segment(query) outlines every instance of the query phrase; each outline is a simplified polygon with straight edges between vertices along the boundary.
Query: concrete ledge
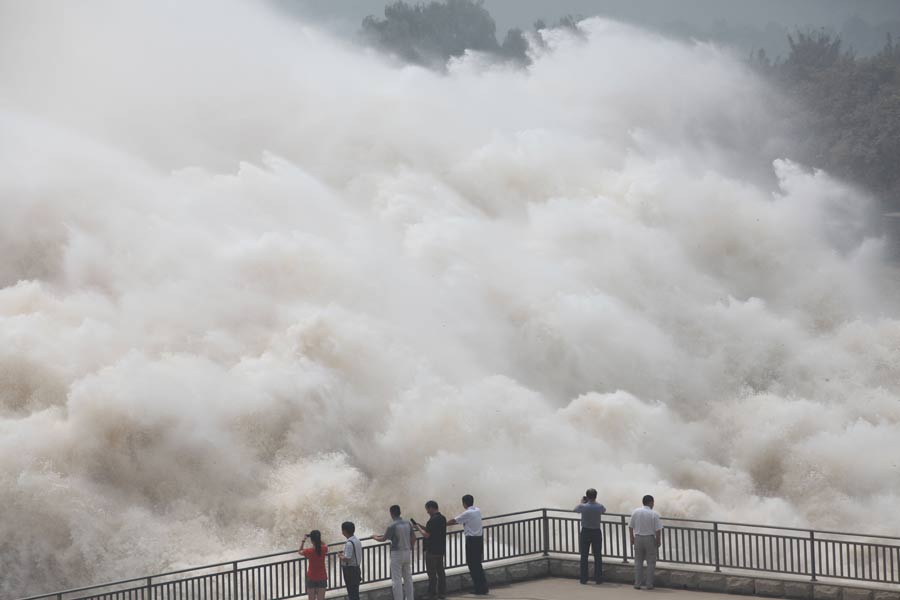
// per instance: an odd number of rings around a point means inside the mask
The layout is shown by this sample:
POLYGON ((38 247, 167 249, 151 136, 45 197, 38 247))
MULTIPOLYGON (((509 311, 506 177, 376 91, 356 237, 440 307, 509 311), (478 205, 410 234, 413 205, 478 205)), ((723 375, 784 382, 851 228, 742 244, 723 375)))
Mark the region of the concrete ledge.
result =
MULTIPOLYGON (((900 590, 868 588, 830 583, 826 584, 731 573, 718 573, 674 568, 668 566, 656 569, 654 583, 656 587, 712 592, 793 600, 900 600, 900 590)), ((517 561, 510 561, 499 564, 486 564, 484 569, 490 586, 499 586, 548 577, 579 579, 580 566, 578 558, 561 556, 544 557, 537 556, 517 561)), ((625 564, 617 561, 603 563, 603 577, 605 581, 628 584, 633 583, 634 575, 633 563, 625 564)), ((457 593, 472 589, 471 578, 466 568, 456 568, 447 573, 447 593, 457 593)), ((361 595, 362 600, 393 600, 389 581, 364 585, 361 595)), ((427 581, 420 574, 415 582, 415 597, 424 597, 427 591, 427 581)), ((328 598, 346 598, 345 590, 334 589, 327 594, 328 598)))
POLYGON ((759 579, 755 581, 755 593, 757 596, 778 598, 784 597, 785 593, 784 586, 784 582, 779 580, 759 579))

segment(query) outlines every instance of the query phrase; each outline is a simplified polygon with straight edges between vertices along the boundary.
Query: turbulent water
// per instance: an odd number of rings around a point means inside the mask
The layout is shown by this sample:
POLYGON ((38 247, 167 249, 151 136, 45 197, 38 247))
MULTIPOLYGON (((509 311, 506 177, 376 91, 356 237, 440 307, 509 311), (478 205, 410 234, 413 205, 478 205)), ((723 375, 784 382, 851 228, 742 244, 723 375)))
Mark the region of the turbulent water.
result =
POLYGON ((270 11, 259 2, 7 3, 0 8, 0 594, 12 596, 293 547, 302 531, 317 527, 335 540, 340 520, 354 518, 366 534, 384 524, 389 503, 415 508, 434 497, 454 513, 461 493, 472 492, 486 513, 545 505, 569 506, 591 485, 611 510, 628 511, 649 491, 663 514, 900 533, 900 322, 883 240, 868 233, 872 202, 852 187, 790 161, 789 126, 776 117, 778 102, 736 59, 716 47, 675 42, 609 21, 586 20, 583 38, 547 31, 527 71, 492 63, 477 54, 453 61, 445 74, 404 66, 270 11))

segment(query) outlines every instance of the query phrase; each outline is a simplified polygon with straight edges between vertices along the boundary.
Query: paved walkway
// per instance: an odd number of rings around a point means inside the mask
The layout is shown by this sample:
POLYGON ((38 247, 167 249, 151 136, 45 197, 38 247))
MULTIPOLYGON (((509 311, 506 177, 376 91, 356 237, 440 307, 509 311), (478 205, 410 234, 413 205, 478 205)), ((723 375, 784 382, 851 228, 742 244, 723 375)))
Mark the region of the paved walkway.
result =
POLYGON ((449 594, 450 598, 498 598, 508 600, 690 600, 694 599, 711 600, 734 600, 734 595, 660 588, 649 590, 637 590, 630 585, 606 582, 600 585, 591 584, 581 585, 576 579, 554 578, 547 578, 526 582, 494 587, 489 596, 476 596, 470 593, 449 594))

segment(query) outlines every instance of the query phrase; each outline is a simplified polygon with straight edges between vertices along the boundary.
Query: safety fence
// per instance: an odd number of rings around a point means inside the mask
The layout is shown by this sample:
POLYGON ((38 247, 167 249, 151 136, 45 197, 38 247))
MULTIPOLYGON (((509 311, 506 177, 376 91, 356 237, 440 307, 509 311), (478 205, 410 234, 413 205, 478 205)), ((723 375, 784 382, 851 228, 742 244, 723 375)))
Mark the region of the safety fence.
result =
MULTIPOLYGON (((684 519, 664 519, 658 561, 723 570, 745 570, 804 576, 814 581, 822 577, 900 585, 900 538, 769 526, 684 519)), ((306 559, 294 550, 31 597, 22 600, 281 600, 306 594, 306 559)), ((539 556, 579 554, 580 515, 560 509, 537 509, 484 518, 484 562, 539 556)), ((604 557, 627 563, 633 558, 626 515, 607 513, 603 518, 604 557)), ((365 538, 363 549, 363 583, 390 580, 390 546, 365 538)), ((445 566, 449 569, 466 565, 462 530, 448 531, 445 566)), ((329 545, 326 561, 329 589, 344 587, 338 554, 344 542, 329 545)), ((426 572, 421 539, 413 553, 413 571, 417 574, 426 572)))

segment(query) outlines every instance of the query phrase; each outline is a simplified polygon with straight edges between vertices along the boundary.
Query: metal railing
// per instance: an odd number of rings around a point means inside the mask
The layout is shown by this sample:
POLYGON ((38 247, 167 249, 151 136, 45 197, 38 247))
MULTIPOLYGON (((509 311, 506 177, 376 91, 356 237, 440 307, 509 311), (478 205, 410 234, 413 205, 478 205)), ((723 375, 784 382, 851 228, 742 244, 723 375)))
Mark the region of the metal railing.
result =
MULTIPOLYGON (((759 571, 804 576, 814 581, 822 577, 900 585, 900 538, 880 535, 863 535, 782 527, 684 519, 663 519, 665 525, 659 555, 659 562, 708 567, 719 573, 722 569, 759 571)), ((306 593, 306 559, 291 550, 261 556, 30 597, 22 600, 279 600, 301 596, 306 593)), ((537 509, 484 518, 484 562, 554 554, 579 554, 579 517, 574 512, 557 509, 537 509)), ((603 520, 604 557, 628 562, 634 555, 629 540, 626 515, 606 513, 603 520)), ((363 583, 390 580, 390 546, 365 538, 363 550, 363 583)), ((448 531, 445 566, 449 569, 466 565, 462 531, 448 531)), ((337 554, 342 543, 330 545, 326 560, 329 589, 343 587, 344 583, 337 554)), ((426 572, 422 544, 420 539, 413 553, 413 571, 417 574, 426 572)))

